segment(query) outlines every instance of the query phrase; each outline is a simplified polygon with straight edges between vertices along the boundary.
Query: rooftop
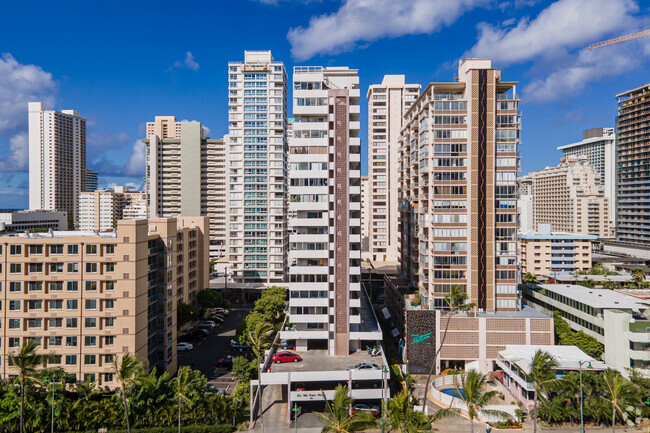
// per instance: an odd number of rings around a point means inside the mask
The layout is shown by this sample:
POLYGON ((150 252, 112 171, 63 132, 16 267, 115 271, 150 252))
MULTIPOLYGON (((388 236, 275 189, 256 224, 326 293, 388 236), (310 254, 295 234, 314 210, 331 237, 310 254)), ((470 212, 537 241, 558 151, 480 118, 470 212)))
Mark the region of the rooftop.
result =
POLYGON ((531 364, 536 352, 539 350, 546 352, 553 356, 558 365, 557 370, 580 370, 579 361, 583 362, 582 369, 589 370, 605 370, 609 368, 605 363, 594 359, 575 346, 526 345, 506 345, 505 350, 499 352, 499 357, 502 359, 517 365, 526 374, 530 373, 531 364), (587 364, 583 364, 586 360, 587 364))
POLYGON ((533 308, 528 306, 524 306, 521 310, 513 311, 480 312, 476 315, 479 317, 512 318, 537 318, 548 319, 549 316, 533 308))
MULTIPOLYGON (((552 278, 559 282, 575 282, 580 281, 591 280, 597 283, 608 281, 623 283, 632 281, 633 277, 631 274, 615 275, 575 275, 572 273, 567 273, 565 272, 559 273, 546 275, 546 277, 552 278)), ((650 282, 650 276, 646 276, 645 279, 646 282, 650 282)))
MULTIPOLYGON (((274 373, 283 372, 298 372, 321 371, 345 371, 349 367, 359 363, 366 363, 375 364, 381 367, 383 363, 383 356, 371 356, 364 350, 356 352, 347 356, 330 356, 327 350, 310 350, 306 351, 290 351, 301 356, 302 362, 292 363, 273 364, 270 370, 274 373)), ((284 350, 278 350, 279 353, 284 350)))
POLYGON ((644 310, 650 307, 650 303, 642 301, 637 298, 614 291, 605 289, 594 289, 585 287, 578 285, 552 284, 540 284, 536 286, 540 289, 553 292, 594 308, 609 309, 619 309, 644 310))
POLYGON ((529 231, 519 234, 519 239, 546 240, 597 240, 597 236, 580 234, 566 233, 554 232, 556 233, 545 234, 539 233, 533 230, 529 230, 529 231))
POLYGON ((29 239, 54 239, 74 237, 86 237, 109 238, 117 239, 117 233, 113 231, 109 232, 83 231, 51 231, 49 232, 44 232, 30 233, 26 232, 22 233, 12 233, 0 234, 0 237, 17 237, 29 239))

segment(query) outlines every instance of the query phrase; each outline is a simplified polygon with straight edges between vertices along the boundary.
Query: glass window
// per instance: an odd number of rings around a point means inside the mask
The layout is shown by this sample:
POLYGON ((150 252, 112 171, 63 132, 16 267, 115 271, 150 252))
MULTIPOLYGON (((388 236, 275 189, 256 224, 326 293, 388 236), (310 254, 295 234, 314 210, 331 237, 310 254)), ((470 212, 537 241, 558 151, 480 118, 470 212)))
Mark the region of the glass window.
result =
POLYGON ((66 355, 65 360, 66 365, 76 365, 77 363, 77 355, 66 355))
POLYGON ((21 282, 10 282, 10 292, 20 292, 21 290, 21 282))
POLYGON ((67 272, 70 273, 75 273, 79 271, 79 267, 78 263, 68 263, 67 266, 67 272))
POLYGON ((84 341, 84 345, 87 346, 96 346, 97 338, 96 336, 85 336, 84 341))
POLYGON ((21 273, 22 271, 22 264, 18 263, 11 263, 10 266, 10 273, 21 273))
POLYGON ((97 271, 97 263, 93 262, 91 263, 86 263, 86 272, 91 273, 96 273, 97 271))
POLYGON ((9 337, 8 340, 8 347, 12 348, 19 347, 20 347, 20 337, 9 337))
POLYGON ((10 318, 8 322, 9 329, 19 329, 21 325, 20 324, 20 319, 16 318, 10 318))
POLYGON ((97 245, 95 244, 89 244, 87 245, 86 246, 86 254, 96 255, 97 253, 97 245))
POLYGON ((97 289, 97 281, 86 281, 85 288, 86 291, 96 291, 97 289))
POLYGON ((9 303, 9 310, 12 311, 19 311, 21 308, 21 301, 19 300, 10 300, 9 303))
POLYGON ((78 291, 78 282, 76 281, 71 281, 67 282, 67 291, 78 291))
POLYGON ((43 254, 43 245, 29 245, 29 254, 43 254))
POLYGON ((66 339, 66 347, 76 347, 77 345, 77 336, 67 336, 66 339))
POLYGON ((114 336, 106 336, 105 339, 105 345, 113 345, 114 343, 114 336))
POLYGON ((105 253, 108 254, 114 254, 115 250, 115 245, 113 244, 109 244, 105 245, 105 253))
POLYGON ((21 255, 22 253, 22 245, 11 245, 10 248, 10 254, 13 255, 21 255))
POLYGON ((48 328, 61 328, 62 326, 62 318, 49 318, 48 321, 48 328))
POLYGON ((68 254, 71 255, 75 255, 79 254, 79 246, 75 244, 70 244, 72 245, 68 245, 68 254))
POLYGON ((59 254, 63 254, 63 245, 51 245, 49 246, 50 252, 50 254, 55 254, 55 255, 59 254))
MULTIPOLYGON (((66 318, 66 327, 69 328, 77 328, 78 320, 77 318, 66 318)), ((77 338, 75 337, 74 337, 75 339, 77 338)))
POLYGON ((104 319, 105 323, 105 327, 113 327, 114 325, 114 318, 112 317, 107 317, 104 319))
POLYGON ((96 355, 84 355, 84 365, 92 365, 96 364, 96 355))
POLYGON ((106 309, 110 309, 114 308, 114 299, 106 299, 105 302, 105 307, 106 309))
POLYGON ((88 328, 96 328, 97 326, 97 320, 98 319, 90 317, 92 318, 85 318, 85 327, 88 328))
POLYGON ((114 272, 115 270, 115 263, 111 263, 106 263, 105 266, 105 272, 114 272))
POLYGON ((85 308, 90 310, 94 310, 97 309, 97 300, 93 299, 86 299, 85 302, 85 308))

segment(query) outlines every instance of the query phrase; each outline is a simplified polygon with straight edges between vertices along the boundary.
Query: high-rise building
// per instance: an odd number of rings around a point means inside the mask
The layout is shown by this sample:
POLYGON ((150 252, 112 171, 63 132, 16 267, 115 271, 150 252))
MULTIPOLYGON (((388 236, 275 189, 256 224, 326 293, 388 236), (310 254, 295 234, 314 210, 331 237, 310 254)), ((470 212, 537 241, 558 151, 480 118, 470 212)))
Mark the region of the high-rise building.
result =
POLYGON ((115 229, 119 220, 126 219, 144 219, 148 218, 147 211, 147 196, 145 192, 135 192, 129 191, 124 187, 117 187, 107 190, 101 190, 93 192, 84 192, 80 193, 79 204, 79 229, 82 231, 109 231, 115 229))
POLYGON ((457 82, 430 83, 406 112, 400 142, 401 180, 400 191, 402 273, 417 284, 423 305, 428 308, 447 307, 444 297, 455 285, 467 291, 468 300, 484 311, 517 309, 517 173, 520 169, 518 150, 521 128, 516 82, 501 80, 501 71, 494 69, 489 59, 468 59, 460 62, 457 82))
MULTIPOLYGON (((1 235, 0 257, 5 264, 0 271, 3 283, 4 300, 0 315, 3 324, 2 359, 18 351, 26 340, 38 342, 37 352, 54 355, 47 361, 47 367, 60 368, 77 379, 97 381, 97 386, 114 388, 118 386, 112 365, 113 358, 129 352, 146 361, 149 367, 172 374, 176 373, 177 307, 179 301, 189 302, 198 290, 206 287, 209 275, 207 256, 207 218, 156 219, 118 222, 117 231, 101 233, 71 231, 1 235)), ((4 379, 18 373, 7 362, 0 364, 0 377, 4 379)))
POLYGON ((29 132, 29 209, 37 210, 66 211, 71 222, 76 225, 78 221, 78 196, 86 187, 86 122, 76 110, 64 110, 60 112, 45 109, 44 102, 30 102, 28 106, 29 132))
POLYGON ((98 188, 98 174, 96 171, 87 168, 86 171, 86 186, 84 191, 89 192, 93 192, 97 190, 98 188))
POLYGON ((43 211, 23 210, 19 211, 5 210, 7 211, 0 211, 0 232, 23 232, 36 230, 41 231, 46 231, 50 229, 55 230, 66 230, 68 226, 67 212, 43 211))
POLYGON ((583 141, 558 147, 558 150, 562 150, 564 157, 574 156, 577 157, 585 157, 596 173, 599 177, 600 183, 604 188, 604 192, 610 203, 609 209, 610 213, 610 226, 613 227, 615 218, 615 207, 616 161, 615 138, 614 128, 594 128, 583 131, 583 141))
POLYGON ((228 218, 227 225, 227 253, 234 282, 272 284, 284 281, 287 262, 288 239, 286 218, 287 207, 287 75, 283 63, 274 60, 270 51, 246 51, 244 62, 230 62, 228 66, 229 87, 228 182, 229 186, 227 208, 228 218))
POLYGON ((368 215, 368 226, 369 256, 371 260, 396 262, 400 259, 398 249, 399 229, 398 189, 399 183, 399 138, 403 123, 403 116, 418 96, 421 86, 417 84, 405 84, 405 75, 385 75, 381 83, 370 85, 367 93, 368 105, 368 173, 370 193, 368 215))
POLYGON ((297 351, 315 348, 328 349, 330 355, 346 355, 361 348, 361 340, 369 340, 371 330, 365 329, 372 321, 363 319, 363 314, 372 314, 362 308, 361 271, 361 195, 359 119, 359 80, 357 70, 344 67, 294 67, 293 109, 295 120, 289 155, 290 170, 289 203, 290 252, 289 256, 290 320, 297 328, 285 337, 295 339, 297 351))
POLYGON ((361 176, 361 229, 362 251, 362 260, 371 260, 372 257, 369 250, 369 227, 370 196, 368 176, 361 176))
POLYGON ((225 251, 226 227, 226 147, 224 140, 207 138, 201 123, 184 121, 178 123, 174 116, 155 116, 155 122, 147 122, 147 138, 142 140, 147 146, 147 163, 146 182, 149 199, 149 217, 206 216, 210 217, 210 257, 222 257, 225 251))
POLYGON ((617 177, 616 196, 616 225, 617 241, 632 246, 650 247, 650 184, 648 180, 650 176, 650 157, 647 150, 647 146, 650 139, 650 87, 650 83, 631 90, 618 94, 618 112, 616 130, 617 177))
POLYGON ((602 238, 608 238, 612 236, 611 229, 609 224, 610 204, 605 194, 604 186, 600 184, 600 178, 588 161, 586 156, 570 156, 562 159, 560 164, 556 167, 548 167, 542 170, 530 173, 519 179, 520 184, 529 182, 531 186, 533 217, 533 230, 539 230, 540 224, 551 224, 555 230, 568 233, 592 235, 602 238))

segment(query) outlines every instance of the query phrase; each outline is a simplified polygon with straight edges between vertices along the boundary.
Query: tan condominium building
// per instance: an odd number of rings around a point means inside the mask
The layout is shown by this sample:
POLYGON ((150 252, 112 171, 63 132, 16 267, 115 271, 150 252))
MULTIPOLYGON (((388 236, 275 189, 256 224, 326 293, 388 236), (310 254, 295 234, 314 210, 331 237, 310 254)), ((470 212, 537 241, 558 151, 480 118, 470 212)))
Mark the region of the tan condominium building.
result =
POLYGON ((29 102, 28 107, 29 131, 29 210, 66 211, 72 225, 78 224, 78 194, 86 189, 86 122, 76 110, 64 110, 60 112, 45 109, 44 102, 29 102))
POLYGON ((467 291, 469 301, 484 311, 517 309, 517 174, 520 169, 518 149, 521 129, 516 82, 501 80, 501 71, 492 68, 490 59, 468 59, 460 62, 457 82, 431 82, 406 112, 400 142, 401 182, 400 186, 401 236, 400 242, 402 273, 416 283, 424 305, 429 308, 447 307, 443 297, 456 285, 467 291))
POLYGON ((367 94, 368 106, 368 189, 370 194, 368 201, 368 224, 369 258, 374 261, 398 261, 399 228, 398 191, 400 171, 399 137, 403 124, 403 116, 418 96, 421 86, 417 84, 405 84, 405 75, 385 75, 381 83, 370 85, 367 94))
POLYGON ((2 263, 0 275, 4 297, 0 310, 2 320, 0 377, 5 378, 18 372, 5 362, 7 355, 19 351, 21 346, 28 341, 38 342, 37 351, 54 355, 46 367, 62 368, 78 380, 96 380, 98 386, 112 388, 118 386, 111 366, 113 358, 128 352, 147 362, 149 367, 174 374, 176 370, 177 306, 179 301, 188 302, 197 290, 206 286, 208 279, 206 217, 120 221, 115 232, 91 233, 69 231, 0 236, 0 259, 2 263))
POLYGON ((371 256, 369 254, 369 217, 370 203, 369 199, 370 197, 368 176, 362 176, 361 179, 361 236, 362 260, 370 260, 371 256))
POLYGON ((147 146, 147 154, 146 189, 148 193, 149 217, 206 216, 210 217, 210 257, 222 257, 225 253, 226 225, 226 148, 223 139, 211 139, 206 137, 205 130, 200 122, 176 121, 175 116, 155 116, 155 122, 147 122, 147 138, 143 140, 147 146))
POLYGON ((570 156, 562 159, 560 164, 556 167, 548 167, 542 170, 530 173, 521 182, 531 181, 533 220, 533 229, 538 230, 540 224, 551 224, 554 230, 568 233, 593 235, 602 238, 608 238, 612 236, 610 225, 610 203, 605 194, 604 186, 600 184, 600 177, 589 163, 586 157, 570 156))
POLYGON ((79 198, 79 230, 84 231, 109 231, 115 229, 119 220, 126 219, 145 219, 148 217, 147 212, 147 196, 145 192, 132 192, 122 186, 117 186, 112 189, 89 192, 81 192, 79 198))
POLYGON ((650 138, 650 83, 618 94, 618 110, 616 134, 616 150, 617 166, 616 196, 617 200, 616 207, 617 241, 632 246, 646 247, 650 246, 650 219, 648 215, 648 209, 650 205, 650 185, 648 181, 650 174, 649 170, 650 158, 648 151, 648 142, 650 138))
POLYGON ((530 231, 519 234, 520 265, 522 274, 529 273, 539 276, 549 276, 559 273, 564 273, 588 270, 592 267, 591 251, 593 242, 597 240, 597 236, 579 234, 552 232, 551 225, 541 223, 539 231, 530 231))

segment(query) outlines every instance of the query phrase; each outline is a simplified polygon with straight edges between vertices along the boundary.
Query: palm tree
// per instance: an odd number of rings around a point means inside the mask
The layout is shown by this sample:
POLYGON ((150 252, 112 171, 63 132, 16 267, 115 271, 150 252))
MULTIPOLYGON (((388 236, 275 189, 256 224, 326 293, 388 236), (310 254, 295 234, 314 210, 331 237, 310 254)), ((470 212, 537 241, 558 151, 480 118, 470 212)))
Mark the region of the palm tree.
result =
POLYGON ((444 344, 447 334, 451 316, 457 311, 466 311, 474 309, 475 305, 472 303, 467 303, 467 293, 459 286, 453 286, 451 289, 449 294, 444 297, 445 300, 449 306, 451 311, 446 323, 445 328, 441 342, 437 350, 432 358, 430 368, 425 385, 425 389, 423 406, 426 410, 428 398, 428 389, 434 369, 435 369, 436 361, 444 344))
POLYGON ((259 403, 260 419, 263 427, 263 388, 261 382, 261 370, 260 366, 264 359, 265 351, 273 347, 271 336, 274 330, 271 324, 267 322, 259 322, 252 331, 249 331, 249 339, 253 352, 256 356, 258 373, 259 387, 259 393, 260 399, 259 403))
POLYGON ((351 415, 350 410, 353 400, 348 394, 348 386, 338 385, 332 402, 328 401, 324 393, 322 394, 325 401, 325 414, 314 412, 325 424, 320 433, 348 433, 365 430, 376 426, 376 420, 370 413, 363 411, 358 411, 351 415))
POLYGON ((414 410, 415 400, 405 386, 401 391, 388 400, 387 405, 387 416, 389 429, 398 431, 402 433, 413 433, 420 431, 420 427, 429 421, 428 417, 422 412, 414 410))
POLYGON ((122 393, 123 404, 126 424, 128 433, 130 433, 130 425, 128 407, 126 394, 126 390, 132 386, 141 382, 141 375, 144 371, 144 365, 133 355, 127 352, 122 356, 121 363, 116 355, 113 359, 113 370, 122 393))
POLYGON ((181 432, 181 410, 182 402, 184 401, 191 405, 193 401, 189 396, 197 393, 194 391, 201 385, 201 381, 200 377, 193 373, 192 369, 188 366, 183 366, 178 371, 176 381, 174 382, 175 390, 178 395, 178 431, 181 432))
POLYGON ((614 370, 608 370, 603 374, 605 392, 609 401, 611 401, 612 409, 612 432, 615 432, 616 417, 617 411, 623 419, 627 419, 627 412, 623 409, 632 403, 634 403, 634 388, 631 382, 621 376, 619 372, 614 370))
POLYGON ((18 354, 15 355, 7 354, 8 364, 17 370, 20 387, 20 433, 24 432, 24 414, 25 392, 26 384, 37 381, 37 366, 42 366, 47 359, 49 359, 50 355, 37 354, 35 350, 38 344, 35 340, 29 340, 23 344, 18 354))
MULTIPOLYGON (((474 420, 479 418, 479 411, 484 414, 494 416, 500 418, 510 418, 509 414, 502 411, 484 409, 492 400, 500 394, 497 390, 487 391, 487 376, 475 370, 470 370, 466 374, 454 376, 454 387, 461 400, 467 407, 467 412, 471 423, 470 432, 473 433, 474 420)), ((433 418, 435 420, 450 417, 460 416, 460 408, 442 408, 436 412, 433 418)))
POLYGON ((554 357, 547 352, 538 349, 535 353, 530 366, 530 371, 527 376, 529 381, 533 383, 534 391, 534 404, 533 427, 533 432, 536 433, 537 429, 537 416, 538 396, 544 387, 554 384, 557 380, 553 371, 554 368, 558 366, 558 364, 554 357))
POLYGON ((645 282, 645 272, 640 268, 635 268, 632 271, 633 281, 637 285, 640 290, 641 288, 645 282))
POLYGON ((522 276, 522 283, 526 284, 530 284, 539 283, 537 276, 529 272, 528 272, 522 276))

